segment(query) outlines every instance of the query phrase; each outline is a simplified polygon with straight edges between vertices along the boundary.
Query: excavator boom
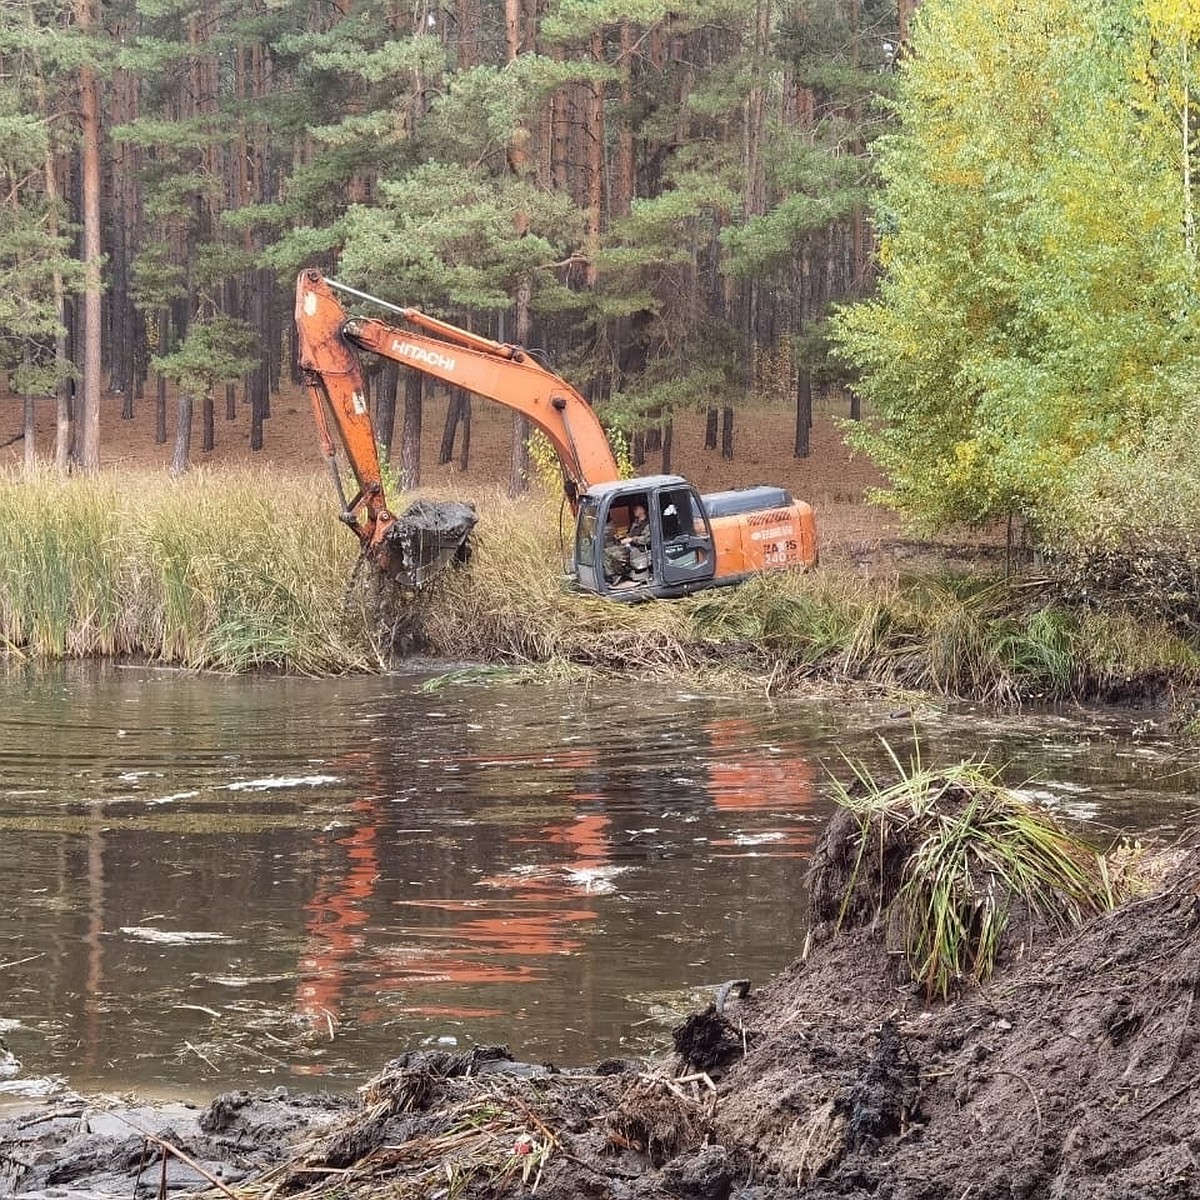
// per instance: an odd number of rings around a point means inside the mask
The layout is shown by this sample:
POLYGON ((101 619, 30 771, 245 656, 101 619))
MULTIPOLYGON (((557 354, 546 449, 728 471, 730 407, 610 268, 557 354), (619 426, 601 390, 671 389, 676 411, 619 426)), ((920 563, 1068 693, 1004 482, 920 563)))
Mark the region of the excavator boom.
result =
POLYGON ((374 460, 374 441, 365 407, 354 349, 368 350, 500 404, 527 418, 550 439, 562 465, 567 494, 574 510, 577 496, 590 486, 620 478, 620 472, 603 429, 590 405, 576 390, 520 347, 499 343, 441 321, 410 307, 395 310, 405 323, 403 327, 372 318, 347 317, 335 292, 339 286, 312 269, 302 272, 297 282, 296 317, 300 341, 300 365, 305 371, 320 378, 346 423, 352 444, 345 447, 358 479, 378 478, 378 464, 374 460), (369 438, 371 449, 359 444, 361 435, 369 438))

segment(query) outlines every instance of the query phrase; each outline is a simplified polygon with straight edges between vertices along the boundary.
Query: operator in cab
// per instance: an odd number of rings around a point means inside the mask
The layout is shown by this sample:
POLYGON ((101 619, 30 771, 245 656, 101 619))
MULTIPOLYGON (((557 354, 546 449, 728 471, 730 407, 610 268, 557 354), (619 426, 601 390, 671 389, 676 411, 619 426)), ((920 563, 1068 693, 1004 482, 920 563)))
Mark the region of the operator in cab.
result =
POLYGON ((605 578, 610 584, 618 582, 627 575, 629 564, 629 548, 618 534, 613 514, 610 510, 606 521, 603 557, 605 578))
POLYGON ((634 506, 633 517, 626 536, 624 540, 626 545, 644 550, 649 545, 649 526, 647 510, 645 504, 639 503, 634 506))

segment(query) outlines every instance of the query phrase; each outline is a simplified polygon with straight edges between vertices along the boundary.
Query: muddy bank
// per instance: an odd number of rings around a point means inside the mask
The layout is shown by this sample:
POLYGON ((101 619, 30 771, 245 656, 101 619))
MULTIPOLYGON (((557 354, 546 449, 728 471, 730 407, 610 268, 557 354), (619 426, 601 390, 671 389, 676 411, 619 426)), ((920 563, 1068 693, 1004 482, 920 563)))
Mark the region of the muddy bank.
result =
POLYGON ((1159 891, 1091 922, 1074 934, 1029 945, 1016 938, 992 983, 929 1006, 886 950, 877 924, 832 933, 820 923, 808 955, 761 988, 732 985, 680 1027, 661 1061, 614 1061, 570 1071, 515 1062, 498 1048, 401 1055, 355 1097, 230 1094, 205 1107, 119 1108, 63 1099, 0 1124, 0 1195, 127 1196, 205 1191, 211 1196, 484 1197, 533 1193, 550 1198, 764 1200, 779 1197, 883 1197, 904 1200, 1011 1200, 1016 1197, 1165 1199, 1200 1195, 1200 1089, 1196 1085, 1200 1023, 1200 853, 1180 849, 1159 891))

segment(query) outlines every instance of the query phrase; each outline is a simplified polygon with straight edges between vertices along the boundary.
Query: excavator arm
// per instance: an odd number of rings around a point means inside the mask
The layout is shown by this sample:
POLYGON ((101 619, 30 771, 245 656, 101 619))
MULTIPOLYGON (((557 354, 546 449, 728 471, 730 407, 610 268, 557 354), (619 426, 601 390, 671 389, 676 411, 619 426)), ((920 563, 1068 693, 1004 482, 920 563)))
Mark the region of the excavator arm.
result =
POLYGON ((398 518, 387 508, 375 436, 357 351, 369 351, 496 402, 524 415, 553 443, 562 467, 566 496, 574 512, 578 496, 592 484, 619 479, 619 470, 601 425, 587 402, 568 384, 519 347, 496 342, 409 308, 395 308, 404 326, 367 318, 348 318, 336 291, 363 295, 325 278, 317 269, 305 269, 297 278, 295 310, 299 359, 325 455, 342 505, 341 519, 358 534, 365 555, 400 582, 419 587, 456 552, 462 553, 475 516, 467 506, 422 504, 398 518), (353 497, 346 496, 336 459, 335 430, 359 488, 353 497))
POLYGON ((360 539, 363 555, 404 587, 418 588, 431 579, 452 560, 466 557, 468 538, 478 518, 471 505, 418 500, 399 516, 390 511, 385 494, 373 422, 370 416, 361 369, 352 345, 343 334, 345 315, 338 300, 318 271, 303 271, 298 279, 295 312, 300 362, 324 452, 341 505, 340 517, 360 539), (333 432, 337 434, 359 489, 353 497, 347 497, 337 461, 333 432))
POLYGON ((396 309, 405 327, 367 318, 347 318, 331 282, 314 268, 301 272, 297 285, 296 320, 300 342, 300 363, 308 379, 329 397, 353 468, 364 488, 379 483, 370 419, 364 402, 361 377, 354 350, 367 350, 498 403, 528 418, 552 442, 562 465, 568 497, 574 508, 576 495, 591 485, 619 479, 620 473, 602 426, 588 403, 572 386, 517 346, 496 342, 410 308, 396 309))

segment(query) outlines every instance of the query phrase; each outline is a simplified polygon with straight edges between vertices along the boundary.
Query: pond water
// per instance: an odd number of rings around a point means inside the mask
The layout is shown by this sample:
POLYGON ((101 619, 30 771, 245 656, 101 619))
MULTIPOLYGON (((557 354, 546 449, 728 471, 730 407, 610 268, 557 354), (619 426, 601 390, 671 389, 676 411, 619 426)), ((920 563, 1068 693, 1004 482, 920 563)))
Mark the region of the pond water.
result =
POLYGON ((541 686, 412 675, 351 679, 223 678, 111 665, 0 675, 0 1030, 22 1067, 0 1090, 33 1089, 32 1079, 64 1079, 76 1088, 201 1096, 236 1086, 355 1087, 406 1048, 505 1042, 519 1058, 569 1065, 664 1047, 668 1030, 725 979, 764 981, 794 958, 804 942, 804 871, 831 808, 831 775, 849 778, 847 759, 885 769, 884 739, 907 761, 916 735, 926 764, 982 756, 1105 843, 1118 831, 1170 833, 1186 820, 1196 796, 1197 765, 1128 714, 1071 711, 1000 720, 971 711, 895 713, 882 706, 696 694, 660 682, 541 686))

